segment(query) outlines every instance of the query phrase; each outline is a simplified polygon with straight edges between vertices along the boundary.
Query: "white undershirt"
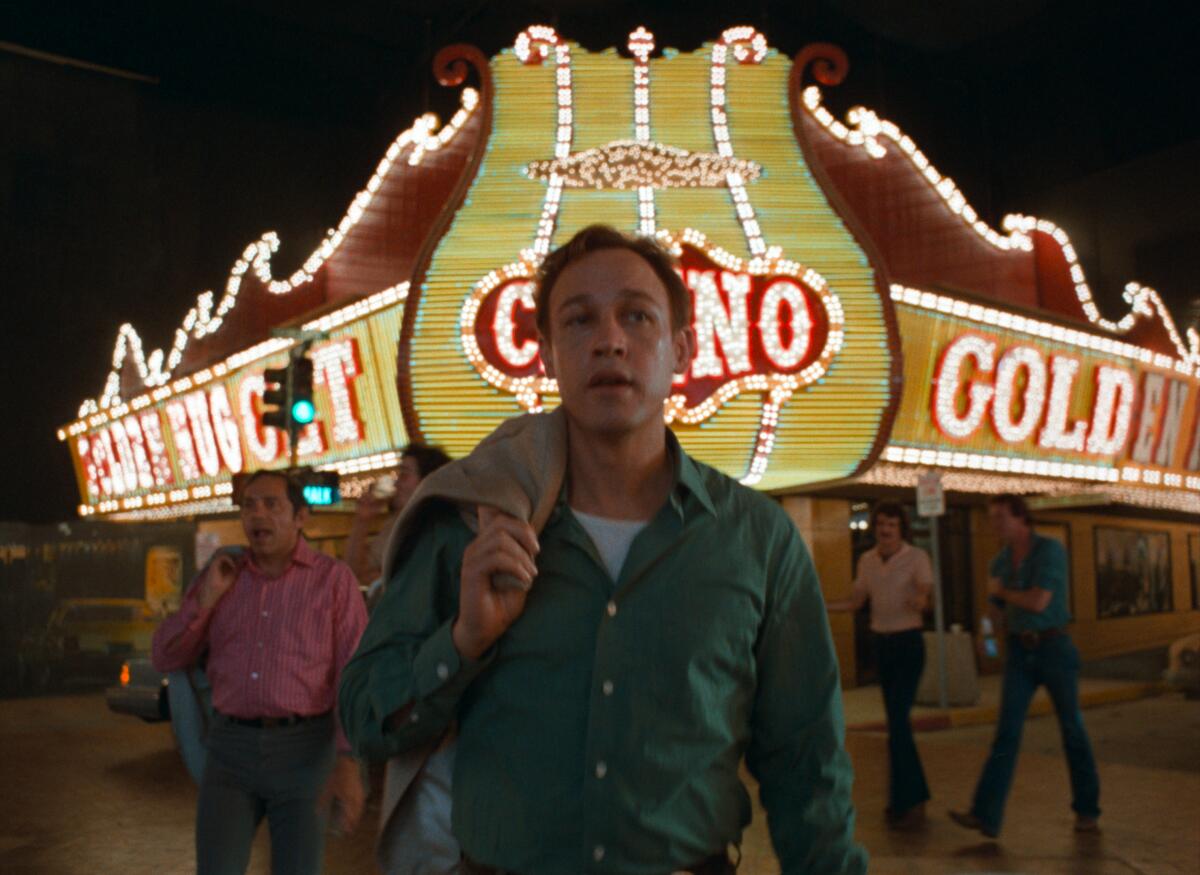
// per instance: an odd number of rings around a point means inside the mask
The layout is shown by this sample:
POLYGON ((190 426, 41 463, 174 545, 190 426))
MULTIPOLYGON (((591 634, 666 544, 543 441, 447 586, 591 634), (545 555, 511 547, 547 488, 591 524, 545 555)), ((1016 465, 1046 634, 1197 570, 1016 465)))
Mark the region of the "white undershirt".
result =
POLYGON ((611 578, 615 582, 618 578, 632 543, 638 533, 648 525, 648 521, 613 519, 587 514, 572 508, 573 513, 590 537, 611 578))

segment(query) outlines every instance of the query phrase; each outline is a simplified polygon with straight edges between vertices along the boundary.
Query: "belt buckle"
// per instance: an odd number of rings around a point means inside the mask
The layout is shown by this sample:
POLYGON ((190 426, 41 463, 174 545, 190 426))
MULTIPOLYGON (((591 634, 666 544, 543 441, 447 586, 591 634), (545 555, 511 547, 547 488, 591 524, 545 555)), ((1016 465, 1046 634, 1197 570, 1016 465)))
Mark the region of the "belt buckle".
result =
POLYGON ((1023 646, 1027 649, 1031 650, 1036 649, 1040 642, 1041 636, 1037 631, 1025 630, 1019 633, 1019 638, 1023 646))

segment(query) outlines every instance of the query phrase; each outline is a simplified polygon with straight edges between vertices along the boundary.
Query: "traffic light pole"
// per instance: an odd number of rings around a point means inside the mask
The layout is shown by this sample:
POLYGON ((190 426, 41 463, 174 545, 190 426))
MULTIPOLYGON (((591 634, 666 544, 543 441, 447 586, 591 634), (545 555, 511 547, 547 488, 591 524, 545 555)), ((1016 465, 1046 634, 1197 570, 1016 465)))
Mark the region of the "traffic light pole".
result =
POLYGON ((297 423, 293 415, 293 406, 295 399, 295 375, 298 362, 306 356, 313 342, 328 337, 328 332, 307 330, 294 328, 279 328, 272 331, 272 335, 291 338, 298 342, 289 350, 289 362, 284 396, 287 428, 290 451, 290 469, 298 468, 298 453, 299 433, 306 424, 297 423))
POLYGON ((292 415, 295 394, 294 387, 294 379, 296 362, 306 354, 313 340, 309 339, 303 341, 292 348, 289 352, 289 362, 285 401, 288 414, 287 422, 290 453, 290 470, 298 467, 298 455, 299 433, 301 428, 292 415))

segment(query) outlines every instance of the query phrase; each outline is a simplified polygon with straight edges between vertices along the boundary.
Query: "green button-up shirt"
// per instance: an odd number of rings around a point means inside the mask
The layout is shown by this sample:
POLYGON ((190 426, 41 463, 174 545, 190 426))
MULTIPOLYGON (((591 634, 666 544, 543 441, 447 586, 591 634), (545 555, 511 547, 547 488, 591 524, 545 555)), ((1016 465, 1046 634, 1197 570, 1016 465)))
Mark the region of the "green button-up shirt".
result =
POLYGON ((742 755, 758 782, 775 848, 785 873, 864 873, 866 853, 853 842, 852 770, 845 751, 838 671, 819 585, 808 551, 779 505, 686 456, 672 440, 678 478, 668 502, 633 542, 618 581, 611 580, 586 533, 563 500, 540 536, 538 574, 522 615, 478 663, 459 658, 449 631, 457 609, 461 556, 473 536, 452 508, 433 508, 369 622, 357 653, 344 670, 339 700, 343 725, 360 753, 385 757, 435 738, 457 717, 460 727, 453 783, 453 828, 466 854, 481 862, 521 873, 621 872, 659 875, 697 863, 739 839, 751 816, 750 800, 737 774, 742 755), (385 727, 385 718, 409 704, 413 711, 396 730, 385 727))
POLYGON ((1010 603, 1005 604, 1006 623, 1011 632, 1038 631, 1063 627, 1071 621, 1068 605, 1067 590, 1068 561, 1066 551, 1061 542, 1033 533, 1029 552, 1018 566, 1013 567, 1011 547, 1004 547, 993 560, 990 567, 991 576, 999 579, 1006 589, 1025 590, 1035 587, 1047 590, 1051 593, 1051 599, 1046 609, 1038 613, 1030 612, 1010 603))

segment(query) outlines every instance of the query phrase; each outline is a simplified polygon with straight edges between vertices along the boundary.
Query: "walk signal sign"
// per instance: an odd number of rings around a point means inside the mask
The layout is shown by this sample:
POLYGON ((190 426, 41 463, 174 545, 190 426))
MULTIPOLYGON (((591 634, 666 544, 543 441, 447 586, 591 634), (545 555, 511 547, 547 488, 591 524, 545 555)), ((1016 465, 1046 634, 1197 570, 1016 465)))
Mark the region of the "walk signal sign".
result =
MULTIPOLYGON (((305 502, 310 507, 327 507, 339 504, 341 501, 339 473, 335 471, 317 471, 308 466, 292 466, 287 468, 278 469, 274 472, 285 477, 290 481, 300 485, 305 502)), ((241 472, 233 476, 233 503, 240 506, 242 492, 246 483, 256 472, 241 472)))

